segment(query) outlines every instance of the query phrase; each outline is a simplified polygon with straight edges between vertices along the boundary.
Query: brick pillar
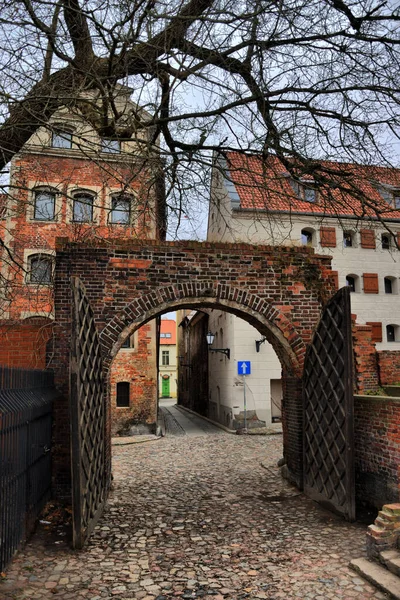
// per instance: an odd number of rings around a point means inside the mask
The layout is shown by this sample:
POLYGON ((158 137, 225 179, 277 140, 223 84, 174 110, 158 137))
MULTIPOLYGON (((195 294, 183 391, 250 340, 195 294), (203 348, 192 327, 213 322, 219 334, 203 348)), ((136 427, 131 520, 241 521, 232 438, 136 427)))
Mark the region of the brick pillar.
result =
POLYGON ((302 382, 301 378, 292 376, 284 369, 282 373, 283 398, 282 403, 283 448, 285 464, 282 470, 283 475, 301 489, 303 488, 303 413, 302 390, 302 382))
POLYGON ((352 335, 353 333, 353 344, 354 362, 355 380, 354 385, 356 393, 361 394, 368 392, 376 392, 379 387, 379 379, 377 355, 376 351, 375 344, 372 340, 372 327, 368 325, 356 325, 353 321, 352 335))

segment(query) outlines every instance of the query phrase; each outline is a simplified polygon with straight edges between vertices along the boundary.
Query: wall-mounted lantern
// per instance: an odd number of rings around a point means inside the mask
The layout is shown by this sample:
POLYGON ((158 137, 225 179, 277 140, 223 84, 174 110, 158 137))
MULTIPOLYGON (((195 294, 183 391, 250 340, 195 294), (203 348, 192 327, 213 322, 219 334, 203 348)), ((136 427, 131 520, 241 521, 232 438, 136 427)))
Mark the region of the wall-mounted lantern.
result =
POLYGON ((260 350, 260 346, 266 341, 266 337, 263 337, 259 340, 257 340, 255 341, 256 349, 257 354, 260 350))
POLYGON ((229 360, 230 358, 230 350, 229 348, 223 349, 217 349, 211 348, 215 338, 215 336, 210 330, 206 335, 207 342, 208 346, 208 350, 211 352, 217 352, 222 353, 226 355, 229 360))

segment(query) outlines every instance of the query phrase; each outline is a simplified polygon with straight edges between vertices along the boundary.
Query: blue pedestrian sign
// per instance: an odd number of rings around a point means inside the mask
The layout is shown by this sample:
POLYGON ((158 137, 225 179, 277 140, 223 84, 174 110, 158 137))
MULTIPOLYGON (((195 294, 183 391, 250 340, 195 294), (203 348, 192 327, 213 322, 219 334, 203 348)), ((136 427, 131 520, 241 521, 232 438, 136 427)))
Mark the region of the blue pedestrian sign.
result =
POLYGON ((251 373, 251 362, 249 361, 238 361, 238 375, 250 375, 251 373))

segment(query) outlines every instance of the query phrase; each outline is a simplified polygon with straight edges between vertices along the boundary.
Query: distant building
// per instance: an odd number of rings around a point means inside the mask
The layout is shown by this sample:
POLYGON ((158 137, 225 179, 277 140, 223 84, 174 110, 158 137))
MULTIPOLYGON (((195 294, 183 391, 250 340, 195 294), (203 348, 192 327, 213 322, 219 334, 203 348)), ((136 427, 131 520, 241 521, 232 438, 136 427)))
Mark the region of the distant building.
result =
MULTIPOLYGON (((279 246, 312 246, 317 254, 332 255, 332 265, 338 288, 347 285, 351 288, 351 307, 358 323, 371 326, 379 360, 385 356, 398 365, 400 361, 400 252, 396 244, 400 239, 400 170, 380 167, 365 167, 351 164, 325 163, 330 173, 329 185, 319 185, 309 174, 295 180, 277 158, 271 155, 266 160, 260 156, 231 152, 223 159, 218 158, 213 171, 207 241, 238 242, 276 246, 279 253, 279 246)), ((281 365, 273 349, 254 328, 232 315, 219 311, 209 311, 209 329, 215 334, 214 348, 230 348, 230 360, 222 354, 211 353, 209 360, 209 415, 224 424, 236 426, 242 419, 243 407, 243 385, 237 373, 237 363, 244 360, 251 361, 252 375, 246 378, 248 386, 247 408, 256 411, 258 417, 268 425, 279 420, 282 390, 280 380, 281 365)), ((290 280, 290 269, 285 276, 290 280)))
POLYGON ((164 318, 161 318, 160 325, 159 365, 159 397, 177 398, 177 352, 176 329, 176 320, 164 318))
MULTIPOLYGON (((2 239, 8 250, 3 249, 1 257, 0 340, 0 364, 43 369, 52 355, 53 289, 54 262, 56 239, 62 237, 75 242, 103 239, 163 239, 165 235, 164 197, 158 150, 149 143, 152 133, 143 128, 133 133, 131 139, 101 139, 78 110, 66 109, 58 110, 49 123, 38 129, 11 162, 10 189, 0 221, 2 239)), ((137 419, 152 422, 156 421, 157 401, 157 359, 156 326, 154 321, 145 325, 127 340, 113 362, 110 379, 113 432, 117 431, 128 419, 137 419)), ((149 115, 130 100, 131 89, 119 85, 115 99, 117 110, 126 116, 127 123, 130 118, 145 120, 149 115)))

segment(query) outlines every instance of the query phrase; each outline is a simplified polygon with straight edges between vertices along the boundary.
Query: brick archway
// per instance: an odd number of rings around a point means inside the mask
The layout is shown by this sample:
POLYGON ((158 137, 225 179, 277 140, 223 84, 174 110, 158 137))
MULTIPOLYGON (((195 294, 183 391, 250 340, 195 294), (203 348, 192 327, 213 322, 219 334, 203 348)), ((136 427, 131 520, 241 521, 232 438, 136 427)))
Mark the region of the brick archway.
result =
POLYGON ((317 256, 311 248, 256 246, 244 244, 214 244, 194 242, 140 242, 117 241, 94 244, 76 244, 60 239, 57 244, 55 299, 55 351, 51 366, 55 371, 55 379, 64 398, 57 403, 55 414, 55 435, 58 451, 55 457, 55 492, 64 497, 70 492, 69 417, 68 407, 69 387, 69 368, 72 320, 71 311, 71 277, 78 277, 85 287, 100 337, 105 368, 109 369, 113 358, 127 335, 159 314, 178 308, 193 308, 202 306, 227 310, 243 318, 258 329, 273 345, 283 366, 284 420, 284 452, 291 476, 299 486, 302 482, 302 429, 301 376, 306 347, 319 320, 323 304, 335 291, 335 283, 330 264, 330 257, 317 256))
POLYGON ((119 350, 125 338, 146 322, 165 312, 182 308, 194 308, 209 307, 233 313, 256 327, 262 335, 265 335, 274 348, 282 364, 295 376, 301 377, 303 360, 306 347, 305 342, 289 318, 281 311, 265 299, 250 293, 244 293, 237 287, 233 285, 220 285, 214 282, 205 282, 200 284, 192 283, 161 287, 149 294, 134 300, 128 304, 105 326, 100 335, 104 364, 107 370, 112 360, 119 350))

